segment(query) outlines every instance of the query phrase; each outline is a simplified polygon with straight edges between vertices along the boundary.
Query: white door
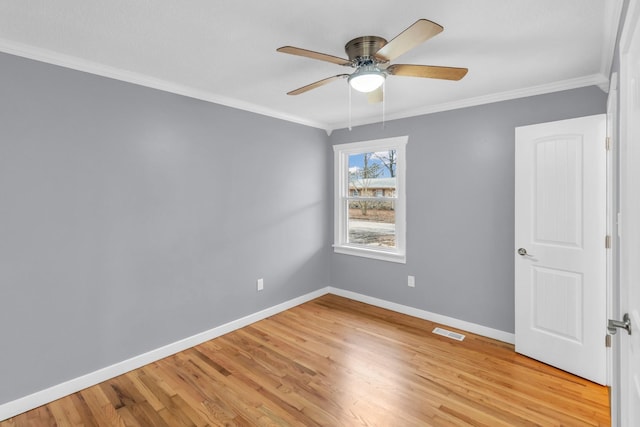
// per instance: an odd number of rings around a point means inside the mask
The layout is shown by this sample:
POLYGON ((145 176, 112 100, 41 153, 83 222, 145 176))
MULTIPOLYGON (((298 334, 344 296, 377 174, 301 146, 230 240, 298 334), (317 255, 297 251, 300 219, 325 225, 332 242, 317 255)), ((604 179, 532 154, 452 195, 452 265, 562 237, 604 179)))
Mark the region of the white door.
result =
POLYGON ((618 330, 618 338, 615 342, 619 345, 620 363, 620 426, 640 426, 640 24, 640 6, 635 2, 630 2, 621 40, 621 78, 620 85, 621 107, 620 163, 620 304, 619 321, 624 313, 629 313, 632 334, 628 335, 625 330, 618 330))
POLYGON ((605 246, 606 226, 606 114, 516 128, 515 237, 515 339, 517 352, 601 384, 606 383, 606 250, 605 246))

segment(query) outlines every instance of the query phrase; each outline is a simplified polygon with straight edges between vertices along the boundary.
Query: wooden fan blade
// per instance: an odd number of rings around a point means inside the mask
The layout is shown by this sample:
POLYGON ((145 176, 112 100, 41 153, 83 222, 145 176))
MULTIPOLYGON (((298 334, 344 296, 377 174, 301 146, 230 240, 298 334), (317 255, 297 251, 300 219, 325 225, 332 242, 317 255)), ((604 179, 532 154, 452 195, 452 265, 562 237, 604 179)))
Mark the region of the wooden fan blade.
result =
POLYGON ((452 80, 460 80, 467 74, 468 70, 467 68, 446 67, 422 65, 399 64, 395 64, 388 67, 386 71, 392 75, 428 78, 452 80))
POLYGON ((367 94, 367 98, 369 103, 372 104, 383 102, 384 94, 383 86, 380 86, 379 88, 367 94))
POLYGON ((349 76, 347 73, 338 75, 323 79, 289 92, 288 91, 287 95, 298 95, 304 93, 308 91, 327 84, 335 80, 345 78, 349 76))
POLYGON ((397 36, 376 52, 375 56, 379 58, 391 61, 406 52, 443 31, 443 27, 436 23, 425 19, 420 19, 397 36))
POLYGON ((306 57, 313 59, 329 62, 340 65, 346 66, 350 66, 352 64, 349 60, 330 55, 317 52, 300 48, 289 46, 285 46, 277 49, 278 53, 279 52, 306 57))

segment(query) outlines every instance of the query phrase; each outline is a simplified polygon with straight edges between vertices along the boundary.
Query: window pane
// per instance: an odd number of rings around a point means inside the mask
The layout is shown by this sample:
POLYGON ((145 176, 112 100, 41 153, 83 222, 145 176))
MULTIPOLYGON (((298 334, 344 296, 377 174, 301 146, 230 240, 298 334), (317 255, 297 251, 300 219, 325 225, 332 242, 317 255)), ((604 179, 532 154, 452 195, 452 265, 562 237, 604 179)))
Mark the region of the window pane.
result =
POLYGON ((396 163, 397 159, 396 150, 386 150, 379 152, 368 152, 353 154, 349 155, 348 169, 349 177, 349 195, 353 196, 368 197, 396 197, 396 163))
POLYGON ((358 244, 375 247, 396 247, 395 230, 395 202, 391 201, 349 200, 348 231, 348 242, 358 244))
MULTIPOLYGON (((396 197, 396 150, 386 150, 379 152, 364 152, 349 155, 349 190, 348 194, 352 197, 381 197, 389 198, 396 197)), ((348 243, 375 247, 396 247, 395 232, 395 210, 393 201, 360 201, 350 200, 349 205, 348 228, 348 243)))

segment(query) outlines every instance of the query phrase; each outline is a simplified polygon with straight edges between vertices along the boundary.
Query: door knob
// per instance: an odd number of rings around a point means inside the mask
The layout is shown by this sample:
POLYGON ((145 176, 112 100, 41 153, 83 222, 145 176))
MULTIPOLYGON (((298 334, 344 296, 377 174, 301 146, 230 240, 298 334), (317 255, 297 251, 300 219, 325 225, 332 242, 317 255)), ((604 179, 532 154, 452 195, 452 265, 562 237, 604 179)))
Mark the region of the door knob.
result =
POLYGON ((609 334, 614 335, 617 333, 617 328, 624 329, 628 332, 630 336, 632 334, 630 317, 628 313, 625 313, 623 317, 623 321, 619 321, 610 319, 608 321, 608 328, 609 334))
POLYGON ((528 254, 526 249, 524 248, 519 248, 517 251, 518 254, 522 256, 527 256, 527 255, 531 256, 532 255, 528 254))

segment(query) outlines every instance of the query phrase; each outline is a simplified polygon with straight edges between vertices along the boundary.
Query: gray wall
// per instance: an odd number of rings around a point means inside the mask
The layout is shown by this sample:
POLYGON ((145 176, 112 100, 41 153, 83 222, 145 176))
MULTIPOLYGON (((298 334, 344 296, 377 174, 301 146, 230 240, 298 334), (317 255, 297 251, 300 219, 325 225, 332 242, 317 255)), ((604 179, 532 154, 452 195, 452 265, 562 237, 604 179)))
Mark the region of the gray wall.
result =
POLYGON ((0 53, 0 370, 0 404, 7 402, 324 287, 329 281, 330 205, 326 173, 328 165, 327 136, 323 131, 0 53), (265 291, 256 293, 256 278, 265 278, 265 291))
MULTIPOLYGON (((387 122, 384 128, 378 124, 337 131, 331 135, 331 143, 336 144, 408 134, 407 157, 407 264, 403 265, 333 253, 331 260, 331 285, 340 288, 508 332, 514 332, 514 127, 602 113, 606 112, 606 94, 596 87, 578 89, 387 122), (407 275, 416 275, 416 288, 407 287, 407 275)), ((328 173, 333 177, 333 170, 330 166, 328 173)))
POLYGON ((322 131, 163 92, 7 55, 0 54, 0 338, 0 400, 2 404, 329 285, 507 331, 513 331, 513 134, 516 126, 605 112, 606 95, 594 87, 388 122, 383 130, 380 124, 335 131, 330 138, 322 131), (331 144, 408 134, 408 263, 404 265, 332 254, 332 155, 331 144), (254 280, 265 277, 265 290, 257 294, 254 280), (406 287, 406 275, 416 275, 416 289, 406 287))

